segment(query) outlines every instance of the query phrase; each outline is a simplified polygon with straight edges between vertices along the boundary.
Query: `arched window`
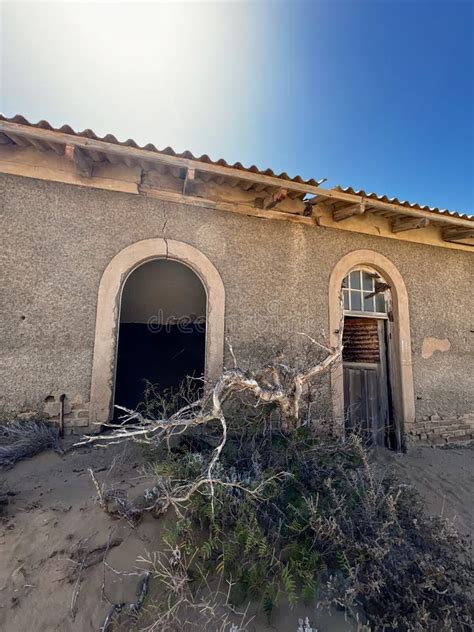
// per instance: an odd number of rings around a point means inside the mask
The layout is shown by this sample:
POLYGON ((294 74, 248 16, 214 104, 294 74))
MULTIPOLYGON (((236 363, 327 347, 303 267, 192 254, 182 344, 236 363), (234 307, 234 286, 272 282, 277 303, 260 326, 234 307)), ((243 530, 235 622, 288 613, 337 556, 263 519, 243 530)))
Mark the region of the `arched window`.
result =
POLYGON ((345 313, 355 315, 365 315, 368 313, 382 317, 386 316, 388 311, 387 304, 387 297, 389 286, 382 278, 379 273, 368 268, 357 268, 349 273, 344 279, 342 283, 345 313))

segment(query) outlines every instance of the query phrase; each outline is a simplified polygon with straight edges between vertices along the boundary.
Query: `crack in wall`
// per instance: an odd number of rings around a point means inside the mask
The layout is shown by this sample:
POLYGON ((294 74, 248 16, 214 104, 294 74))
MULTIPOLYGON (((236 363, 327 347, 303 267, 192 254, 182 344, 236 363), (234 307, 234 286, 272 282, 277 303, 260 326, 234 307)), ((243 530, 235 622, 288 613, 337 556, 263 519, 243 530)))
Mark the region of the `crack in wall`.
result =
POLYGON ((163 218, 164 220, 162 228, 162 237, 165 243, 166 250, 165 257, 167 260, 169 257, 169 248, 168 241, 166 235, 166 229, 168 221, 167 211, 166 206, 163 206, 163 218))

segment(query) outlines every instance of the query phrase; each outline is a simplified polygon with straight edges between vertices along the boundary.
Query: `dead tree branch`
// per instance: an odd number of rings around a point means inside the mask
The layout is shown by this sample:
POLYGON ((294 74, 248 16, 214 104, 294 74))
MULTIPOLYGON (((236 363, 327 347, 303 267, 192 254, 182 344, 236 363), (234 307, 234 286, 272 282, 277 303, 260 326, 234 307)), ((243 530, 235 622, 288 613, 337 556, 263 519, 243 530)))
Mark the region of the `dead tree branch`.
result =
MULTIPOLYGON (((104 446, 123 441, 132 441, 157 445, 164 439, 168 440, 170 436, 180 434, 192 428, 218 422, 222 429, 222 439, 214 450, 207 468, 207 476, 199 478, 191 484, 177 489, 166 489, 166 485, 160 485, 160 492, 150 507, 139 511, 151 511, 163 513, 172 505, 179 513, 179 506, 189 500, 191 496, 203 486, 210 486, 211 508, 213 514, 214 485, 240 486, 234 483, 227 483, 213 477, 213 471, 226 444, 228 428, 222 405, 233 395, 249 394, 255 399, 256 405, 271 404, 280 412, 281 429, 285 434, 301 425, 300 406, 304 386, 322 374, 342 358, 343 308, 341 297, 341 321, 338 333, 338 346, 330 349, 304 334, 314 346, 322 347, 328 354, 323 360, 304 368, 294 368, 280 361, 267 364, 259 371, 245 371, 237 367, 237 359, 229 339, 228 343, 234 367, 224 371, 213 387, 206 392, 203 397, 182 407, 167 417, 159 419, 148 419, 139 412, 116 406, 126 413, 121 423, 104 424, 111 432, 101 436, 89 436, 78 442, 76 446, 94 443, 104 446)), ((102 507, 108 512, 108 501, 113 500, 116 512, 135 523, 140 517, 121 494, 106 494, 90 471, 102 507)), ((258 495, 259 488, 246 492, 258 495)), ((279 473, 279 477, 285 477, 286 473, 279 473)))
POLYGON ((168 417, 160 419, 147 419, 139 412, 119 406, 115 406, 126 413, 121 423, 108 423, 103 425, 112 431, 106 435, 87 437, 76 443, 76 447, 88 444, 101 442, 105 445, 128 440, 146 443, 156 443, 170 434, 178 434, 188 429, 218 421, 222 425, 223 441, 216 449, 210 466, 209 475, 222 450, 227 430, 226 421, 222 408, 223 404, 232 394, 241 393, 251 394, 259 404, 274 404, 281 412, 281 424, 283 432, 288 432, 299 425, 300 403, 304 385, 324 373, 342 357, 343 310, 341 305, 341 321, 338 332, 338 345, 331 349, 322 345, 306 334, 304 334, 311 343, 326 350, 328 354, 324 359, 313 366, 302 369, 296 369, 281 362, 268 364, 258 371, 245 371, 238 368, 234 349, 230 346, 234 367, 225 371, 210 390, 201 398, 184 406, 168 417))

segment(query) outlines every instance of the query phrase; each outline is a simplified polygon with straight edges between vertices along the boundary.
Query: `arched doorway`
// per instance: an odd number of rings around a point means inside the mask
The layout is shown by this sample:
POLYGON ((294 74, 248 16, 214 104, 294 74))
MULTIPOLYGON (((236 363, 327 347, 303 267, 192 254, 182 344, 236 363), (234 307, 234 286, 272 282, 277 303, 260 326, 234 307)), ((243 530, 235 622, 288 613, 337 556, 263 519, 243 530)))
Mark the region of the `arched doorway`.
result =
POLYGON ((132 244, 116 254, 106 267, 99 285, 93 358, 89 415, 91 432, 100 430, 101 425, 111 420, 113 415, 118 337, 120 327, 122 291, 130 275, 142 265, 153 260, 164 260, 181 264, 190 269, 198 278, 205 290, 206 296, 206 310, 205 357, 204 376, 210 381, 217 379, 221 373, 223 364, 224 335, 225 292, 223 283, 218 271, 208 258, 197 249, 186 243, 169 239, 156 238, 145 240, 132 244))
POLYGON ((366 399, 361 404, 366 419, 375 413, 366 409, 376 400, 376 406, 385 406, 377 398, 384 397, 389 410, 379 414, 394 432, 387 440, 387 433, 383 430, 375 442, 397 448, 403 447, 403 434, 413 426, 415 414, 408 296, 405 284, 398 270, 390 260, 375 251, 359 250, 346 254, 336 265, 331 274, 329 285, 329 318, 331 345, 338 345, 341 316, 341 291, 344 295, 345 337, 347 345, 350 327, 353 339, 368 339, 374 353, 357 358, 368 361, 366 369, 374 373, 362 376, 362 366, 357 367, 352 375, 354 392, 349 393, 351 375, 349 369, 357 349, 348 349, 342 362, 332 368, 331 381, 334 420, 339 432, 343 433, 350 413, 351 399, 366 399), (383 289, 369 298, 370 307, 364 305, 366 296, 375 292, 377 283, 383 289), (366 327, 364 332, 361 324, 363 320, 366 327), (381 379, 385 385, 379 386, 381 379))
MULTIPOLYGON (((189 383, 187 377, 198 378, 204 375, 205 363, 206 309, 206 291, 199 277, 187 266, 179 262, 165 259, 156 259, 144 263, 132 271, 126 280, 122 291, 115 382, 115 404, 130 409, 148 409, 156 395, 169 397, 178 392, 187 383, 198 391, 199 381, 189 383)), ((115 408, 115 416, 122 414, 119 409, 115 408)))

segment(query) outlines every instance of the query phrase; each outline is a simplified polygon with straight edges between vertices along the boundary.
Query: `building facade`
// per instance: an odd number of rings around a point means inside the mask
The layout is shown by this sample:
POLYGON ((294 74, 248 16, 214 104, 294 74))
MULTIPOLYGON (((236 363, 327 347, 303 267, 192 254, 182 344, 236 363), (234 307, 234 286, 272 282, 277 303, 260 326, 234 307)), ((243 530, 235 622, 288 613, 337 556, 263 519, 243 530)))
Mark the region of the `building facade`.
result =
POLYGON ((224 337, 230 336, 236 355, 245 364, 268 362, 276 350, 301 332, 336 345, 339 333, 342 291, 345 314, 343 359, 324 380, 320 398, 321 415, 330 413, 337 427, 361 424, 375 442, 393 447, 420 440, 435 443, 472 439, 474 416, 474 357, 473 342, 474 218, 413 205, 349 189, 326 189, 319 183, 225 163, 116 141, 112 136, 99 139, 89 131, 78 135, 69 128, 55 130, 45 123, 33 125, 19 117, 0 120, 0 190, 3 228, 2 265, 1 405, 5 415, 41 410, 56 420, 61 412, 68 432, 95 432, 114 415, 114 404, 138 402, 140 394, 129 387, 144 378, 171 387, 189 371, 215 379, 229 360, 224 337))

